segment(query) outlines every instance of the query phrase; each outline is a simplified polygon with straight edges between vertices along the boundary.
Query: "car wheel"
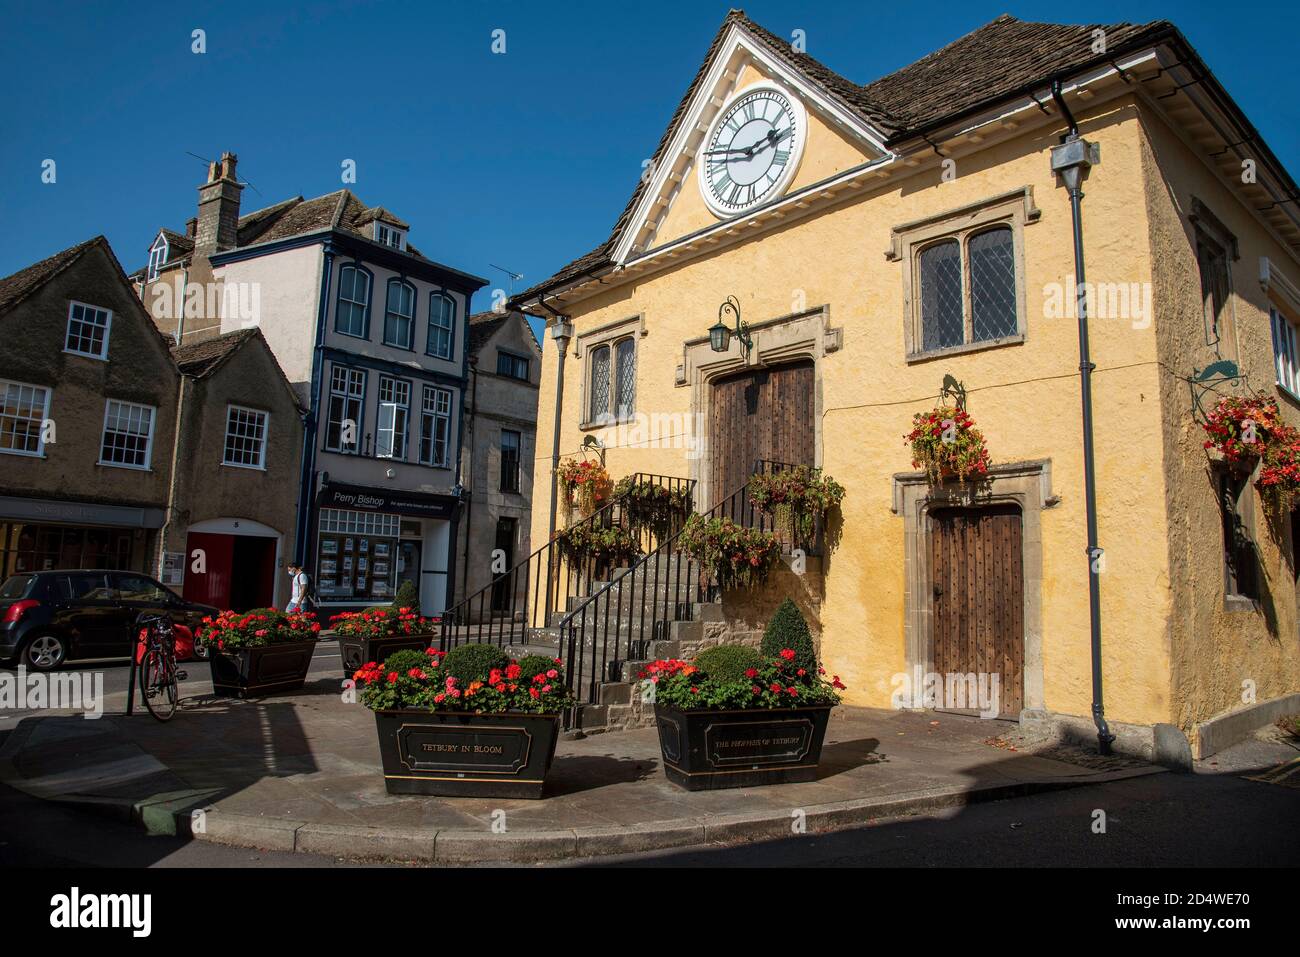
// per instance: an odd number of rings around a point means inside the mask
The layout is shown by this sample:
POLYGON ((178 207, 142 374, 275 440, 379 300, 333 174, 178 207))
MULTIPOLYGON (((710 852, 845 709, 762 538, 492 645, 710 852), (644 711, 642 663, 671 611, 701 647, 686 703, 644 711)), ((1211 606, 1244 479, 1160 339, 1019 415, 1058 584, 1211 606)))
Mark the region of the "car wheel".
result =
POLYGON ((199 642, 195 642, 193 646, 193 655, 196 660, 207 660, 209 657, 209 650, 206 643, 199 642))
POLYGON ((29 640, 23 650, 21 657, 22 662, 35 671, 47 671, 58 667, 65 659, 67 650, 64 642, 56 636, 47 634, 37 636, 29 640))

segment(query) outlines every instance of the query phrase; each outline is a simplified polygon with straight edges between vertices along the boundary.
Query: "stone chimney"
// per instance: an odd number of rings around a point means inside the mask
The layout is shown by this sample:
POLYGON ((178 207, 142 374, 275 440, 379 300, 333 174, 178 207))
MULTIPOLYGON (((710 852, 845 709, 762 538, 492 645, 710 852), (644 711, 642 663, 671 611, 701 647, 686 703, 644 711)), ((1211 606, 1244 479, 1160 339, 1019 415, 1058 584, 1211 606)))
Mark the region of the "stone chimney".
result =
POLYGON ((198 213, 194 236, 196 254, 211 255, 237 246, 237 234, 242 186, 238 183, 236 175, 237 155, 225 151, 219 161, 210 164, 207 182, 199 187, 198 213))

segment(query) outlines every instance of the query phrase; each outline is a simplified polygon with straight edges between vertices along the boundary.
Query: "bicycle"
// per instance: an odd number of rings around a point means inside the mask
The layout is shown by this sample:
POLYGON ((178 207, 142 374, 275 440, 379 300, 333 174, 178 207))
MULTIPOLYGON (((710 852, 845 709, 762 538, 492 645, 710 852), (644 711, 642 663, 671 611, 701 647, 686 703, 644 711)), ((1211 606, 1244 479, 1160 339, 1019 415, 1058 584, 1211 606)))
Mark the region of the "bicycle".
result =
POLYGON ((178 682, 187 678, 187 674, 177 668, 175 656, 175 640, 172 618, 168 615, 149 616, 142 614, 134 622, 137 633, 144 628, 147 643, 139 661, 139 681, 145 706, 155 719, 166 722, 174 715, 180 698, 178 682))

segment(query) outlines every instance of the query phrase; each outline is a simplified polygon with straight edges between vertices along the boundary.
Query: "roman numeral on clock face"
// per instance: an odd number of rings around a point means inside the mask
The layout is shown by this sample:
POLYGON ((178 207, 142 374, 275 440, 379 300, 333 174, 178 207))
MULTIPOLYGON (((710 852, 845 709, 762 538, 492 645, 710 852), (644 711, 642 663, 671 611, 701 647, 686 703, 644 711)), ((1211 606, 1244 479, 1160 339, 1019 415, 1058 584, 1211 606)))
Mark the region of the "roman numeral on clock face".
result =
POLYGON ((700 178, 714 212, 722 215, 750 208, 771 197, 792 171, 793 162, 803 147, 804 114, 801 107, 779 88, 763 83, 746 92, 715 120, 700 178))

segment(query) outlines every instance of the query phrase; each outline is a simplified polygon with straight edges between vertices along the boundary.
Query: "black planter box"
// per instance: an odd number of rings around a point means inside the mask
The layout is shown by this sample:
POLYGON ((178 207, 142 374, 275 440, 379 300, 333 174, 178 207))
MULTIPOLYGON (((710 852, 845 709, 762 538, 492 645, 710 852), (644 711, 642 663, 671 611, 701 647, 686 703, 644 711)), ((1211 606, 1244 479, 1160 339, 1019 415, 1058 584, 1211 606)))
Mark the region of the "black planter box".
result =
POLYGON ((553 761, 559 730, 560 716, 511 713, 482 714, 412 710, 392 710, 374 712, 387 791, 393 794, 539 799, 543 796, 545 777, 553 761))
POLYGON ((310 640, 246 648, 231 652, 219 651, 213 648, 209 660, 214 691, 217 696, 246 698, 299 689, 303 686, 317 642, 310 640))
POLYGON ((344 679, 350 679, 361 666, 372 661, 380 664, 393 653, 402 650, 412 650, 425 651, 438 637, 434 634, 415 634, 380 638, 364 638, 345 636, 338 636, 344 679))
POLYGON ((674 784, 691 791, 815 781, 831 705, 786 709, 765 709, 728 711, 708 710, 683 711, 656 702, 655 710, 666 777, 674 784))

